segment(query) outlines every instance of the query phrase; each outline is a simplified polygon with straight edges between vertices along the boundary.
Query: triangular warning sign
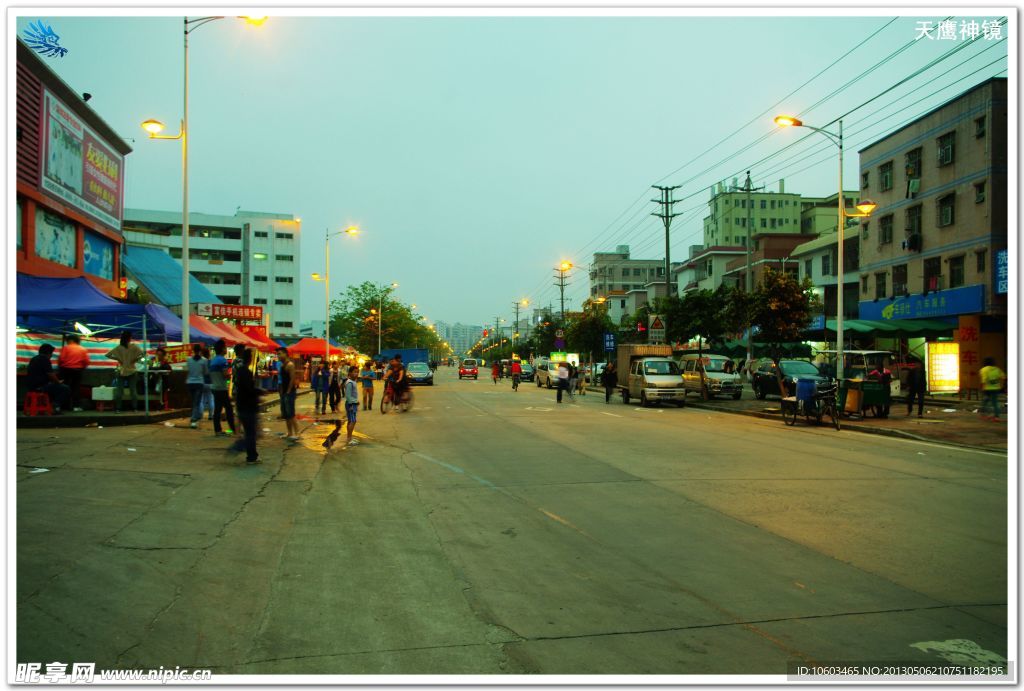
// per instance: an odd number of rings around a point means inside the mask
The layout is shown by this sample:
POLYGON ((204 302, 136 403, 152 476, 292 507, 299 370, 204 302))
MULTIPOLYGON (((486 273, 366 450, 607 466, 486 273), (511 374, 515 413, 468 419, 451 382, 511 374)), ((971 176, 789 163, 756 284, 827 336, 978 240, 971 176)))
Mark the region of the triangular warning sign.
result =
POLYGON ((655 317, 655 318, 650 328, 656 330, 665 329, 660 317, 655 317))

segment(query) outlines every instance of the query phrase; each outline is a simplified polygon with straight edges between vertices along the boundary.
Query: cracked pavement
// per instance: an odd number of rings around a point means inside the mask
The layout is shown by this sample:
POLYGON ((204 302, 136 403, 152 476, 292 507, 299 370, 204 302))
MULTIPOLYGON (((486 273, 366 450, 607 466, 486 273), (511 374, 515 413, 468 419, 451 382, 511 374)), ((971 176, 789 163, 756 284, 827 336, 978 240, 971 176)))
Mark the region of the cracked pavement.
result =
MULTIPOLYGON (((966 639, 999 656, 1007 656, 1007 479, 1005 454, 811 428, 703 410, 607 405, 593 393, 558 407, 551 393, 525 383, 517 393, 487 381, 459 381, 442 367, 436 387, 416 388, 416 407, 407 414, 360 412, 361 446, 324 453, 319 444, 333 426, 302 421, 303 441, 291 446, 275 435, 284 428, 274 411, 262 417, 261 465, 248 467, 209 429, 154 426, 17 431, 17 661, 95 661, 98 668, 206 667, 219 674, 785 674, 787 661, 943 662, 936 652, 911 647, 918 642, 966 639)), ((312 401, 302 396, 298 411, 309 416, 312 401)))

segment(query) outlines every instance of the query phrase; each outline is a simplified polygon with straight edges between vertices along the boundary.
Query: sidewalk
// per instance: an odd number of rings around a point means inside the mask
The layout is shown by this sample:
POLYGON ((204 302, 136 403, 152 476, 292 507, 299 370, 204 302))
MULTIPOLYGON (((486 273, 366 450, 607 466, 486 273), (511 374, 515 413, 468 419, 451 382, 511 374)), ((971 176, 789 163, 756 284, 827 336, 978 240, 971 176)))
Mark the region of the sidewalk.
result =
MULTIPOLYGON (((151 410, 148 418, 142 411, 116 413, 109 411, 102 412, 94 410, 79 412, 68 411, 56 416, 27 416, 19 411, 16 417, 17 428, 22 429, 94 427, 106 427, 149 424, 190 417, 191 408, 173 408, 168 410, 151 410)), ((280 399, 275 391, 264 397, 259 410, 264 411, 278 408, 280 399)), ((313 392, 309 389, 297 391, 299 397, 313 392)), ((210 413, 204 413, 204 421, 210 413)))
MULTIPOLYGON (((941 443, 986 450, 1008 451, 1008 415, 1003 415, 998 423, 985 420, 979 416, 980 401, 948 400, 928 398, 925 402, 923 418, 917 418, 915 405, 913 416, 906 416, 906 403, 901 400, 894 400, 888 418, 876 418, 870 415, 862 418, 853 418, 843 415, 841 429, 941 443)), ((697 408, 779 420, 782 425, 780 401, 776 396, 761 401, 751 397, 750 390, 746 388, 743 400, 736 400, 721 398, 704 401, 695 395, 687 396, 687 406, 697 408)), ((603 393, 603 389, 588 387, 588 391, 603 393)), ((808 425, 804 418, 798 418, 797 425, 808 425)))

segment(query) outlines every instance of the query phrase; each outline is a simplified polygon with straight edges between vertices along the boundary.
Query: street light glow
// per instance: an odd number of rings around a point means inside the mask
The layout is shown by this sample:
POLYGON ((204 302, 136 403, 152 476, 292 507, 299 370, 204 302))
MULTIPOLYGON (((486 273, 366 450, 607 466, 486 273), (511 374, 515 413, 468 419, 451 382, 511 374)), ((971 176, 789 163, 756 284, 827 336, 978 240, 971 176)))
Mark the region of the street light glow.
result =
POLYGON ((562 272, 570 270, 573 266, 572 262, 566 261, 562 261, 559 268, 562 272))
POLYGON ((792 116, 780 115, 774 118, 774 122, 778 125, 783 127, 796 126, 802 126, 803 124, 801 120, 792 116))
POLYGON ((855 206, 861 214, 865 216, 869 216, 877 208, 877 204, 870 200, 863 200, 855 206))
POLYGON ((165 125, 159 121, 152 118, 141 123, 141 126, 151 137, 157 135, 165 129, 165 125))
POLYGON ((322 279, 320 274, 318 273, 312 273, 311 276, 313 280, 317 281, 321 281, 322 279))
POLYGON ((241 16, 242 19, 246 21, 246 23, 255 26, 259 26, 263 24, 268 18, 267 16, 241 16))

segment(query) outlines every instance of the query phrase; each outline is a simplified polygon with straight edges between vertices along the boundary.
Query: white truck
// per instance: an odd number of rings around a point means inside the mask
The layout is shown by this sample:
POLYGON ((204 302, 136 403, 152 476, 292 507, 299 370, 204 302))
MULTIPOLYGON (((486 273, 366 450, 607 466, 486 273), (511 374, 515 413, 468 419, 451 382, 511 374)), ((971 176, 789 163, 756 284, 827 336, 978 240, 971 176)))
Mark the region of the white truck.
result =
POLYGON ((617 351, 618 388, 625 404, 629 404, 631 398, 639 399, 641 406, 664 401, 672 402, 681 407, 685 406, 686 390, 681 371, 676 361, 672 359, 672 350, 670 345, 620 344, 617 351))

